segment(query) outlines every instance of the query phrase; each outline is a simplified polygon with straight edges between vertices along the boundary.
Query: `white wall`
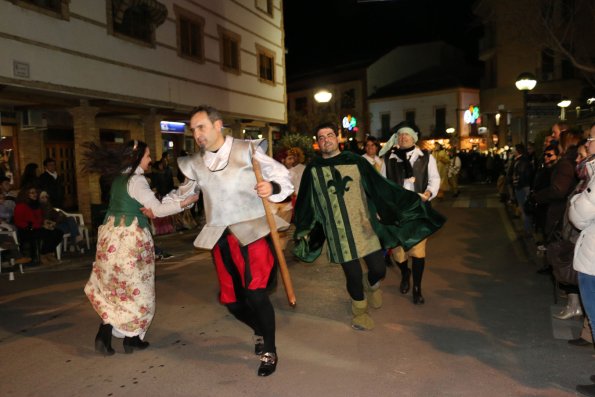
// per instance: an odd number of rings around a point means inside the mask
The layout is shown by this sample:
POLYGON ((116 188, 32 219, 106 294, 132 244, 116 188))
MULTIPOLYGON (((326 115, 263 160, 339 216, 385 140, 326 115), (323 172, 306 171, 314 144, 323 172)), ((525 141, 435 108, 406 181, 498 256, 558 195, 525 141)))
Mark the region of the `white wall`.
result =
POLYGON ((390 113, 390 123, 391 127, 405 120, 405 111, 414 110, 416 114, 416 123, 421 131, 422 138, 427 137, 431 134, 431 126, 435 124, 435 116, 434 109, 443 107, 446 108, 446 125, 456 127, 455 111, 458 106, 458 94, 456 89, 443 91, 372 100, 369 103, 369 111, 372 116, 371 121, 371 132, 373 136, 381 137, 381 115, 385 113, 390 113))
POLYGON ((150 48, 107 34, 105 1, 89 0, 71 0, 70 5, 70 20, 57 19, 38 12, 16 6, 6 1, 0 1, 0 82, 106 99, 160 106, 181 107, 193 106, 202 103, 210 103, 223 111, 240 116, 282 122, 286 120, 285 91, 285 69, 281 1, 275 1, 273 18, 257 9, 253 0, 197 0, 190 2, 174 2, 205 19, 205 64, 200 64, 178 57, 176 47, 176 23, 172 0, 160 0, 168 9, 168 18, 156 31, 156 48, 150 48), (218 25, 241 35, 241 75, 221 71, 219 64, 218 25), (257 76, 256 43, 276 53, 275 86, 261 83, 257 76), (13 61, 29 63, 30 79, 24 79, 13 77, 13 61))

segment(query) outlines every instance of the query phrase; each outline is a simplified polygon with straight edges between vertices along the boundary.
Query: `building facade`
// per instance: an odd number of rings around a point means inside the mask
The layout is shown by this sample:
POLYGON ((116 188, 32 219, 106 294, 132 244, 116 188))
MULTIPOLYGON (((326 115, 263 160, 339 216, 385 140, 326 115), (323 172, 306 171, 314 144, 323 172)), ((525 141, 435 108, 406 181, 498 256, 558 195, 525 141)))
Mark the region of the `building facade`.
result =
POLYGON ((193 151, 193 141, 187 129, 177 130, 161 122, 185 122, 189 111, 196 105, 207 103, 221 110, 228 132, 241 137, 244 131, 258 131, 265 135, 287 121, 282 0, 84 0, 8 0, 0 2, 0 106, 2 146, 5 164, 11 167, 18 187, 18 177, 27 163, 41 164, 46 157, 54 157, 67 181, 68 206, 77 208, 90 221, 91 205, 100 202, 98 176, 88 177, 81 173, 80 145, 87 140, 109 144, 139 138, 149 143, 154 159, 159 159, 166 150, 176 155, 182 150, 193 151))
POLYGON ((593 23, 593 3, 589 0, 564 1, 544 0, 531 0, 520 2, 509 0, 481 0, 476 3, 474 12, 483 21, 484 35, 480 42, 480 59, 486 64, 481 86, 481 100, 484 125, 498 134, 501 141, 511 145, 524 141, 525 121, 528 126, 527 141, 535 141, 548 131, 552 124, 560 120, 561 112, 557 105, 563 97, 573 101, 565 114, 568 121, 577 128, 583 128, 593 120, 593 109, 585 102, 591 95, 595 76, 595 49, 591 38, 595 31, 593 23), (524 101, 523 94, 514 86, 518 76, 526 72, 533 74, 536 78, 537 84, 524 101), (592 67, 590 73, 581 71, 580 65, 592 67))

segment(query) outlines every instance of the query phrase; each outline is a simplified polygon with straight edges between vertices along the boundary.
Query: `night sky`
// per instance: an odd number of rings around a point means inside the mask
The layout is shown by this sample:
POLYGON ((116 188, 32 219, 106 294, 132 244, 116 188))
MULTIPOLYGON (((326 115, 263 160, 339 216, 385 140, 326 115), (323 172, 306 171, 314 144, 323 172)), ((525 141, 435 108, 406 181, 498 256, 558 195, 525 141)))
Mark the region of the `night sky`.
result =
POLYGON ((286 58, 288 80, 290 81, 303 74, 336 65, 376 59, 398 45, 409 44, 438 40, 443 40, 465 50, 469 62, 477 62, 477 39, 482 30, 472 12, 472 5, 476 0, 402 0, 382 1, 332 0, 284 0, 286 44, 287 53, 286 58))

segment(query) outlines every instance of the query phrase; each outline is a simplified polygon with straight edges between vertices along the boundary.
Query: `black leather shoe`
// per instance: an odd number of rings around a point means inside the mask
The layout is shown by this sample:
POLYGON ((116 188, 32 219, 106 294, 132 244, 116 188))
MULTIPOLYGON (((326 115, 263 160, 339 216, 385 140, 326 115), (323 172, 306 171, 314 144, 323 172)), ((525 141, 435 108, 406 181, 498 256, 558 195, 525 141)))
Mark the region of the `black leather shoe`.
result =
POLYGON ((410 288, 410 280, 411 270, 407 269, 406 273, 402 275, 402 279, 400 285, 400 290, 401 294, 407 294, 410 288))
POLYGON ((595 384, 592 384, 588 385, 578 385, 576 386, 576 390, 580 393, 587 396, 595 396, 595 384))
POLYGON ((413 290, 413 303, 417 305, 420 304, 424 304, 425 302, 425 300, 421 292, 421 288, 417 287, 414 287, 413 290))
POLYGON ((254 351, 256 355, 260 356, 264 354, 264 339, 262 336, 258 335, 254 335, 254 340, 255 346, 254 351))
POLYGON ((126 337, 124 338, 123 345, 125 353, 129 354, 133 352, 133 349, 145 350, 148 346, 149 348, 149 342, 143 341, 141 340, 139 336, 137 336, 130 338, 131 337, 126 337))
POLYGON ((100 324, 99 330, 96 336, 95 341, 95 350, 96 352, 105 356, 112 356, 115 352, 111 345, 112 333, 112 328, 111 324, 100 324))
POLYGON ((568 340, 568 344, 572 345, 573 346, 577 346, 581 347, 592 346, 592 343, 591 343, 584 339, 579 337, 579 338, 568 340))
POLYGON ((275 372, 278 360, 276 354, 271 352, 267 352, 262 355, 260 359, 261 363, 258 370, 258 376, 268 376, 275 372))

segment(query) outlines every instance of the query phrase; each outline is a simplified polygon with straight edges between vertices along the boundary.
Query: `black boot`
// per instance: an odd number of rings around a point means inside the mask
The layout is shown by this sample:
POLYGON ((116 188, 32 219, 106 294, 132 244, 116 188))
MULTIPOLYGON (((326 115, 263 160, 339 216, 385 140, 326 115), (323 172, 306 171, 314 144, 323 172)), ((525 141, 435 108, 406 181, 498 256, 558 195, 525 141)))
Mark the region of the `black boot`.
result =
POLYGON ((149 342, 143 341, 141 340, 139 336, 134 336, 136 337, 125 337, 123 343, 124 351, 128 354, 132 353, 135 348, 140 350, 144 350, 145 349, 149 346, 149 342))
POLYGON ((99 329, 95 339, 95 351, 105 356, 112 356, 115 352, 111 345, 112 332, 112 328, 111 324, 105 324, 101 323, 99 329))
POLYGON ((425 300, 421 292, 421 288, 417 286, 415 286, 414 285, 412 295, 413 293, 413 303, 417 305, 418 304, 424 304, 425 302, 425 300))
POLYGON ((400 285, 400 290, 401 294, 407 294, 410 288, 410 281, 411 271, 408 267, 407 265, 407 261, 403 262, 401 262, 397 264, 401 272, 402 277, 400 285))
POLYGON ((413 257, 412 260, 413 287, 413 304, 424 304, 425 300, 421 292, 421 285, 422 279, 425 263, 425 258, 419 258, 413 257))

